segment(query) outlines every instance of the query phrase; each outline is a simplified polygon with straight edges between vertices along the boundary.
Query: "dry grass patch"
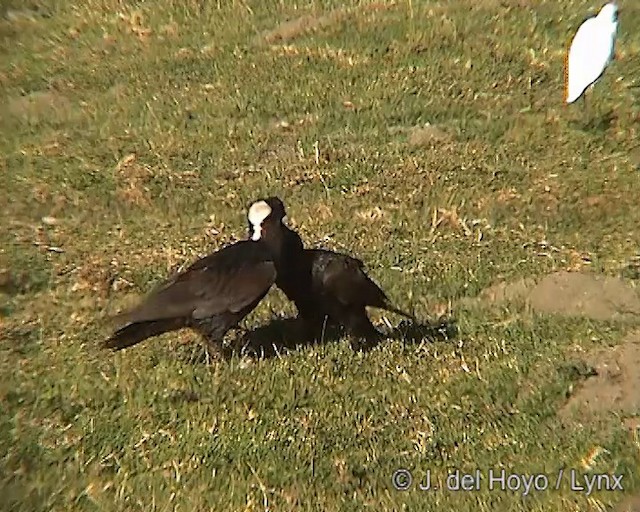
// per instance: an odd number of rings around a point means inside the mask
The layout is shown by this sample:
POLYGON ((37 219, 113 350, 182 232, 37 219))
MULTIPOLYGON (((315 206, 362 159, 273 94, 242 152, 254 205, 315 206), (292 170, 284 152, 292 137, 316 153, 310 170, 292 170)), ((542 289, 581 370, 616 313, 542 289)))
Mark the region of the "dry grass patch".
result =
POLYGON ((137 156, 133 152, 120 159, 115 168, 117 193, 120 199, 127 204, 134 205, 138 207, 149 207, 151 203, 150 193, 146 183, 154 174, 153 170, 148 167, 137 162, 137 156))
POLYGON ((292 45, 272 45, 269 49, 279 56, 290 56, 327 60, 332 60, 340 65, 349 67, 359 65, 367 64, 369 60, 366 56, 362 56, 339 48, 335 49, 328 47, 322 47, 318 48, 310 47, 299 47, 292 45))

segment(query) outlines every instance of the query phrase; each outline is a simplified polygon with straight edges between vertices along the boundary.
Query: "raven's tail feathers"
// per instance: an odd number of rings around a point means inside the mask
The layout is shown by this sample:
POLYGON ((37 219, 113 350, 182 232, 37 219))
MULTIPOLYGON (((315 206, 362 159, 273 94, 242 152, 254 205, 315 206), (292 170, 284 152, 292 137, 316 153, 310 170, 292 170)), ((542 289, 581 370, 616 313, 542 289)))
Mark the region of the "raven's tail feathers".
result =
POLYGON ((165 319, 141 322, 129 324, 119 329, 109 338, 103 342, 102 346, 107 349, 120 350, 137 344, 151 337, 156 336, 171 331, 177 330, 185 326, 184 320, 180 318, 165 319))

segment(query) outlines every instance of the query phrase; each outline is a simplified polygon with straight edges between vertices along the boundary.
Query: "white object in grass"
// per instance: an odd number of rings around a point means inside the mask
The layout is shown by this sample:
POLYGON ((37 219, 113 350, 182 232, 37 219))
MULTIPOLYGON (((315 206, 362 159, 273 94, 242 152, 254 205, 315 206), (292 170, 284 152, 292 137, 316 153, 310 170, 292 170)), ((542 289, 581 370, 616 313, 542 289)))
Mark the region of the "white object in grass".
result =
POLYGON ((586 89, 600 78, 613 58, 615 50, 615 40, 618 24, 618 8, 614 1, 603 6, 599 13, 583 22, 576 33, 571 44, 567 57, 566 74, 566 103, 572 103, 582 96, 586 89))

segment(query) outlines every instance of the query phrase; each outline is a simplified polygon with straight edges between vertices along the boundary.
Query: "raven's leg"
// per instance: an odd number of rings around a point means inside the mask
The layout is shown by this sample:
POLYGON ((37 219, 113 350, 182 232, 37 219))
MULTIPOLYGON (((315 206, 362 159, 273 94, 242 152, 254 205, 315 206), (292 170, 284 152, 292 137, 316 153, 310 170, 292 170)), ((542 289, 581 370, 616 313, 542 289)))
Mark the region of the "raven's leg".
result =
POLYGON ((302 342, 306 344, 307 343, 322 342, 324 337, 327 325, 329 320, 326 315, 313 311, 299 312, 297 330, 296 335, 300 337, 302 342))
POLYGON ((374 327, 369 318, 364 307, 350 309, 350 310, 342 312, 340 320, 351 335, 358 339, 356 342, 352 342, 352 347, 357 350, 370 350, 379 344, 383 340, 383 335, 374 327))
POLYGON ((193 327, 202 337, 205 342, 205 352, 206 364, 210 365, 212 361, 219 360, 226 360, 230 358, 230 349, 225 349, 224 344, 224 337, 228 329, 224 327, 226 323, 219 318, 215 317, 208 319, 200 320, 194 323, 193 327))

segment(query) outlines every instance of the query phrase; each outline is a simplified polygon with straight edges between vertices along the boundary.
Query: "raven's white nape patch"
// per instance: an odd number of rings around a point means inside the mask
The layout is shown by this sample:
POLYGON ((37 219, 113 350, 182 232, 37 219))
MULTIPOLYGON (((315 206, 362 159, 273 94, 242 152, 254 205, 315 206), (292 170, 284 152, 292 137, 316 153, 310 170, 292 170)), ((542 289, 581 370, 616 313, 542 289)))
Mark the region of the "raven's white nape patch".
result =
POLYGON ((262 232, 262 222, 271 214, 272 210, 270 206, 264 201, 257 201, 250 206, 248 214, 248 219, 252 226, 253 230, 251 239, 254 241, 260 240, 262 232))

